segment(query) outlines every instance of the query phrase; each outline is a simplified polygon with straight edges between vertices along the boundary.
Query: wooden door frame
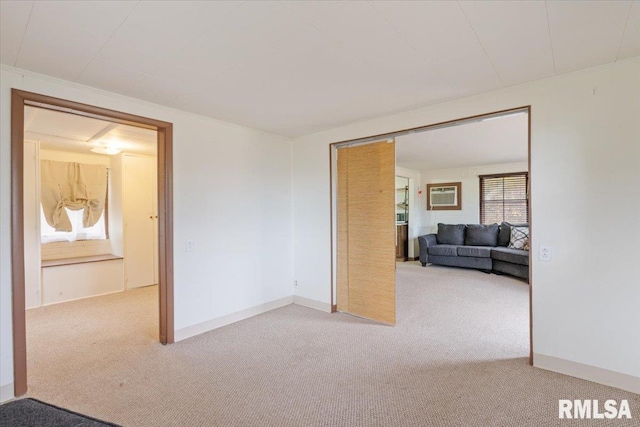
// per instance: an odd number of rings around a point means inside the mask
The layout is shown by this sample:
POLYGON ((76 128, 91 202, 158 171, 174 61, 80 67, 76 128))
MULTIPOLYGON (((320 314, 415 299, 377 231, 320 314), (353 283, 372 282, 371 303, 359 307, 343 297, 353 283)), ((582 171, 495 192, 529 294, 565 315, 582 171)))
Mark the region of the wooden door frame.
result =
MULTIPOLYGON (((335 174, 334 166, 335 158, 334 152, 340 145, 367 143, 395 137, 412 133, 454 126, 480 120, 486 118, 499 116, 520 111, 525 111, 528 117, 527 126, 527 136, 528 170, 529 176, 527 189, 529 197, 528 209, 530 236, 532 236, 532 230, 531 193, 530 189, 531 183, 531 104, 497 111, 440 122, 384 133, 330 143, 329 148, 330 230, 330 244, 331 254, 330 263, 331 267, 330 296, 331 312, 337 312, 337 305, 334 301, 335 282, 336 266, 334 260, 335 253, 337 248, 334 239, 335 228, 334 223, 336 219, 335 204, 336 188, 334 188, 335 174)), ((529 344, 530 348, 529 355, 529 364, 533 366, 533 311, 532 292, 533 284, 532 263, 533 251, 529 250, 529 344)))
POLYGON ((12 89, 11 94, 11 215, 12 317, 14 380, 14 395, 19 396, 27 393, 27 364, 25 290, 23 180, 24 156, 24 110, 27 105, 48 108, 63 112, 149 129, 157 130, 158 194, 159 303, 159 337, 162 344, 174 343, 173 245, 173 124, 171 123, 99 107, 16 89, 12 89))

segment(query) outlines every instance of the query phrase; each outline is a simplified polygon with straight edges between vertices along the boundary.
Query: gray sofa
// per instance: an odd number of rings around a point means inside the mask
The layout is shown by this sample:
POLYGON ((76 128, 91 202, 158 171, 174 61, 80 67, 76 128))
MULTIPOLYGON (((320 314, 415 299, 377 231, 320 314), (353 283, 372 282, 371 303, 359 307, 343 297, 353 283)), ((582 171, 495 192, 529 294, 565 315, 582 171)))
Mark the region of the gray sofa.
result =
POLYGON ((507 274, 528 280, 529 272, 529 251, 525 250, 508 248, 512 226, 528 226, 528 224, 511 224, 504 222, 500 224, 485 225, 471 224, 438 224, 438 233, 418 237, 420 249, 420 261, 423 267, 428 263, 449 266, 477 269, 488 273, 507 274))

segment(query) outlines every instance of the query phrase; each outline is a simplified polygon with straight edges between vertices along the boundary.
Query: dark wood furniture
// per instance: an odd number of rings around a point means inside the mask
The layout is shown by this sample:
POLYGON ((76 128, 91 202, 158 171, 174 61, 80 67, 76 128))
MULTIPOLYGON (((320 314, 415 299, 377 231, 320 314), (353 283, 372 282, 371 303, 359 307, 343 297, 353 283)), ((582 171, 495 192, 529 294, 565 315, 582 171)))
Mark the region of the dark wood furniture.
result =
POLYGON ((401 261, 403 262, 407 261, 408 251, 408 224, 397 224, 396 251, 396 261, 401 261))

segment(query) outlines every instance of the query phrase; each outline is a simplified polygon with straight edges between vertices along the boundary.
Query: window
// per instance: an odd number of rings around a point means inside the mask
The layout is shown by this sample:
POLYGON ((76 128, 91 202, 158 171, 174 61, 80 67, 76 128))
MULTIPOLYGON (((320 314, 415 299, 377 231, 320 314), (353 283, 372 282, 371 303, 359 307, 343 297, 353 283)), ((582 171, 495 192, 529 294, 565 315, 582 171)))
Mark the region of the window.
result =
POLYGON ((106 209, 102 214, 97 223, 90 227, 83 227, 83 220, 84 210, 72 210, 65 208, 70 220, 73 230, 69 232, 57 231, 47 223, 42 206, 41 209, 41 244, 56 242, 72 242, 78 240, 98 240, 107 238, 105 219, 106 209))
POLYGON ((97 239, 106 239, 106 213, 108 178, 108 170, 106 166, 102 165, 42 160, 40 165, 41 183, 41 243, 97 239))
POLYGON ((513 173, 494 175, 482 175, 479 177, 480 181, 480 223, 485 224, 500 223, 504 221, 512 223, 528 223, 528 172, 513 173))

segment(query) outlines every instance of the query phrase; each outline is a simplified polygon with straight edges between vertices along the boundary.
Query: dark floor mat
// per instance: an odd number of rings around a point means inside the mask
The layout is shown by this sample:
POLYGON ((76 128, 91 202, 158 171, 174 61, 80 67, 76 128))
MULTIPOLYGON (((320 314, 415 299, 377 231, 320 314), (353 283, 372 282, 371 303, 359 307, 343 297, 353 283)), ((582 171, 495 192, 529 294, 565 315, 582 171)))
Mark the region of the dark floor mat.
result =
POLYGON ((13 401, 0 405, 0 427, 89 427, 112 426, 120 427, 118 425, 93 418, 34 399, 27 398, 13 401))

